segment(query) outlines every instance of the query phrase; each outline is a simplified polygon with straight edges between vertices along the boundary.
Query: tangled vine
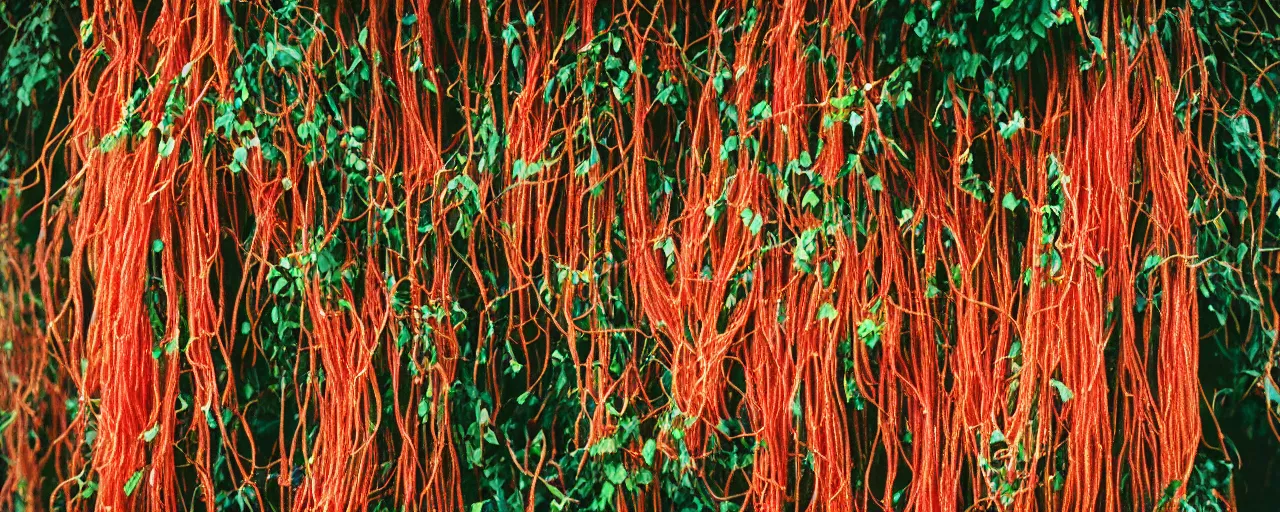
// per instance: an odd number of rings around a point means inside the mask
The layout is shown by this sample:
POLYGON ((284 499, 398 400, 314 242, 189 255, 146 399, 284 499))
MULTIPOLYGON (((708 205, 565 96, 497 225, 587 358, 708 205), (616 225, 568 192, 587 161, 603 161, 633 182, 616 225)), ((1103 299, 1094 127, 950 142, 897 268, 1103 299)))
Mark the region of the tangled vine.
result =
POLYGON ((473 510, 921 510, 1247 510, 1280 484, 1270 465, 1280 457, 1276 271, 1280 258, 1280 5, 1268 0, 976 0, 662 0, 0 0, 5 63, 0 68, 0 177, 0 510, 473 510))

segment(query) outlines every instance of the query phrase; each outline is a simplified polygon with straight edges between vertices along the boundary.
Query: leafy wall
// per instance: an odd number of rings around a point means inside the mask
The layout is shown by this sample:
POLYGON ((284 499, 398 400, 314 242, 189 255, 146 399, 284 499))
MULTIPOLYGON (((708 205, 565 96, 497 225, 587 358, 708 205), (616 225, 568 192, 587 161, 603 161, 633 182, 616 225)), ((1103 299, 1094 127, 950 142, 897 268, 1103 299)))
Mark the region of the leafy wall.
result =
POLYGON ((1280 100, 1280 6, 1271 1, 778 1, 156 0, 0 0, 0 137, 0 469, 2 510, 1266 510, 1279 458, 1275 272, 1280 246, 1277 105, 1280 100))

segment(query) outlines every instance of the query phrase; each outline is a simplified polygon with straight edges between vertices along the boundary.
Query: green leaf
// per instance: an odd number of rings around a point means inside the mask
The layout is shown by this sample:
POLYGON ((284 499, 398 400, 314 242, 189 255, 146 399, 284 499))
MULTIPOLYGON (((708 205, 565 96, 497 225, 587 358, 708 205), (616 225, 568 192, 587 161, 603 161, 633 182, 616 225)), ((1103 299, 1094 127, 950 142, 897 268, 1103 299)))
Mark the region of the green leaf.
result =
POLYGON ((771 107, 767 101, 760 101, 752 109, 752 116, 758 119, 768 119, 772 116, 771 107))
POLYGON ((880 326, 874 321, 870 319, 864 319, 857 325, 857 336, 870 348, 875 348, 880 339, 880 326))
POLYGON ((910 208, 903 208, 900 213, 899 224, 901 225, 906 224, 911 221, 914 217, 914 211, 910 208))
POLYGON ((820 320, 825 320, 834 321, 838 316, 838 312, 832 304, 828 302, 821 305, 818 312, 817 317, 820 320))
POLYGON ((1008 122, 999 122, 999 134, 1005 139, 1010 139, 1022 129, 1025 127, 1025 120, 1019 111, 1015 111, 1008 122))
POLYGON ((672 104, 675 100, 671 97, 675 90, 673 86, 668 85, 659 90, 654 99, 655 102, 668 105, 672 104))
POLYGON ((303 56, 297 49, 287 46, 277 46, 273 62, 283 68, 290 68, 303 60, 303 56))
POLYGON ((1002 206, 1008 210, 1013 211, 1017 209, 1020 203, 1020 202, 1011 192, 1007 192, 1004 196, 1002 200, 1002 206))
POLYGON ((1162 257, 1158 254, 1151 254, 1144 260, 1143 271, 1149 271, 1155 268, 1162 261, 1162 257))
POLYGON ((996 428, 992 433, 988 443, 991 445, 995 445, 1007 441, 1006 437, 1000 429, 996 428))
POLYGON ((737 150, 739 146, 738 143, 738 137, 736 136, 730 136, 725 139, 720 152, 720 158, 722 161, 728 159, 730 153, 737 150))
POLYGON ((856 132, 863 120, 862 116, 856 112, 849 112, 849 123, 852 131, 856 132))
POLYGON ((516 28, 513 25, 509 24, 505 26, 501 35, 503 40, 506 45, 510 45, 514 40, 518 38, 518 33, 516 28))
POLYGON ((820 204, 820 199, 816 193, 812 190, 808 190, 803 197, 801 203, 801 207, 806 207, 816 206, 820 204))
POLYGON ((1280 389, 1278 389, 1269 375, 1263 379, 1266 397, 1268 401, 1274 404, 1280 404, 1280 389))
POLYGON ((626 468, 621 463, 615 463, 613 464, 609 464, 605 466, 605 473, 610 482, 617 484, 621 484, 626 480, 627 474, 626 468))
POLYGON ((158 150, 160 157, 165 158, 169 157, 172 153, 175 145, 175 139, 171 138, 165 138, 161 143, 158 150))
POLYGON ((1181 487, 1182 485, 1181 480, 1172 480, 1166 487, 1163 492, 1161 498, 1155 506, 1155 510, 1160 510, 1171 501, 1181 487))
MULTIPOLYGON (((743 222, 754 236, 759 233, 763 225, 763 217, 757 212, 752 211, 750 208, 744 208, 739 216, 743 222)), ((714 210, 712 213, 714 219, 714 210)))
POLYGON ((143 433, 143 438, 144 442, 149 443, 153 441, 157 436, 159 432, 160 426, 158 423, 143 433))
POLYGON ((1073 392, 1063 383, 1055 379, 1051 379, 1050 384, 1057 392, 1062 402, 1068 402, 1074 397, 1073 392))
POLYGON ((140 484, 143 477, 143 470, 140 469, 133 474, 126 482, 123 489, 126 496, 131 496, 140 484))
POLYGON ((939 295, 941 291, 934 283, 932 278, 930 278, 929 282, 926 283, 926 290, 925 297, 930 299, 935 297, 939 295))
POLYGON ((163 251, 164 247, 164 242, 159 239, 154 239, 151 245, 151 248, 154 253, 159 253, 163 251))
POLYGON ((89 18, 82 20, 79 26, 80 36, 81 43, 87 45, 93 37, 93 26, 94 16, 90 16, 89 18))

